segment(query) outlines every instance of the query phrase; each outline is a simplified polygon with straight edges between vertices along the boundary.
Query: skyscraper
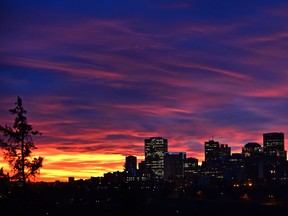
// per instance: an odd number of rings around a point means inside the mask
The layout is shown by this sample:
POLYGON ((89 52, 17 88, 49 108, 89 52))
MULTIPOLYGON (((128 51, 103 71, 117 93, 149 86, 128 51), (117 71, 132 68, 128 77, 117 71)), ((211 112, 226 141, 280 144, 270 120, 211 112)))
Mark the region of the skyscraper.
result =
POLYGON ((264 178, 269 182, 275 182, 279 181, 280 183, 281 179, 282 179, 286 178, 286 174, 285 172, 287 164, 286 157, 286 152, 284 148, 284 133, 278 132, 274 132, 272 133, 267 133, 263 134, 263 140, 264 162, 264 178))
POLYGON ((220 146, 219 142, 212 140, 207 141, 209 142, 205 142, 205 160, 202 164, 201 168, 204 175, 208 176, 211 178, 217 179, 217 181, 223 181, 224 176, 224 172, 226 168, 227 163, 231 153, 231 148, 226 144, 221 144, 220 146))
POLYGON ((184 161, 184 176, 188 178, 197 174, 198 174, 199 170, 198 161, 198 159, 194 158, 189 157, 191 158, 186 158, 184 161))
POLYGON ((184 152, 165 152, 164 155, 164 177, 167 179, 173 179, 181 177, 184 177, 184 161, 186 158, 186 153, 184 152))
POLYGON ((227 145, 229 144, 220 144, 218 151, 218 155, 219 159, 225 160, 229 158, 231 154, 231 148, 227 145))
POLYGON ((286 159, 286 152, 284 148, 284 133, 278 132, 275 132, 271 133, 267 133, 263 134, 263 148, 265 157, 267 157, 271 159, 281 160, 285 161, 286 159))
POLYGON ((146 168, 151 170, 156 177, 163 178, 164 176, 164 153, 168 151, 168 140, 161 137, 152 137, 148 139, 145 139, 145 164, 146 168))
POLYGON ((205 142, 205 162, 212 162, 218 160, 219 154, 218 155, 219 147, 219 142, 217 142, 213 140, 209 140, 208 142, 205 142))
POLYGON ((127 156, 126 158, 125 165, 125 171, 129 174, 133 176, 136 176, 137 166, 136 168, 137 164, 137 157, 133 156, 129 155, 131 156, 127 156))
POLYGON ((260 144, 259 144, 255 142, 250 142, 246 144, 245 145, 242 149, 242 154, 246 157, 244 158, 246 171, 246 180, 250 181, 251 182, 257 182, 263 178, 264 172, 263 150, 263 149, 260 144))

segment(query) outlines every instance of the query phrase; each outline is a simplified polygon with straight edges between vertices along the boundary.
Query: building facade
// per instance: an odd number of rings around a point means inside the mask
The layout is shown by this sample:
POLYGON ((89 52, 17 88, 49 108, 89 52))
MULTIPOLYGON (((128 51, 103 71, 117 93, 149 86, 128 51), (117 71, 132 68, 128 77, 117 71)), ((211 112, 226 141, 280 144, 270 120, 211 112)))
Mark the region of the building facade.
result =
POLYGON ((145 163, 146 169, 150 170, 153 174, 155 177, 162 178, 164 177, 164 153, 168 151, 168 140, 164 138, 160 137, 152 137, 148 139, 145 139, 145 163))
POLYGON ((226 160, 230 157, 231 153, 231 148, 227 145, 229 144, 220 144, 218 151, 218 158, 221 160, 226 160))
POLYGON ((278 132, 275 132, 271 133, 267 133, 263 134, 263 148, 265 157, 268 157, 274 159, 286 161, 286 152, 284 148, 284 133, 278 132))
POLYGON ((219 154, 219 142, 212 140, 207 141, 209 142, 205 142, 205 162, 211 162, 215 161, 214 162, 218 160, 219 154))
POLYGON ((186 153, 184 152, 165 152, 164 155, 164 178, 167 179, 175 179, 179 178, 184 177, 184 162, 186 158, 186 153))
POLYGON ((264 175, 264 166, 263 149, 260 144, 259 144, 255 142, 251 142, 246 144, 245 145, 242 149, 242 154, 246 157, 244 158, 245 164, 246 180, 250 182, 254 182, 256 183, 263 179, 264 175))
POLYGON ((137 157, 133 156, 129 155, 131 156, 127 156, 125 162, 125 172, 130 175, 132 176, 136 176, 137 172, 137 157))
POLYGON ((286 181, 287 179, 287 166, 286 153, 284 145, 284 133, 278 132, 273 132, 271 133, 267 133, 263 134, 263 141, 264 163, 264 175, 265 181, 270 182, 280 182, 284 180, 286 181))

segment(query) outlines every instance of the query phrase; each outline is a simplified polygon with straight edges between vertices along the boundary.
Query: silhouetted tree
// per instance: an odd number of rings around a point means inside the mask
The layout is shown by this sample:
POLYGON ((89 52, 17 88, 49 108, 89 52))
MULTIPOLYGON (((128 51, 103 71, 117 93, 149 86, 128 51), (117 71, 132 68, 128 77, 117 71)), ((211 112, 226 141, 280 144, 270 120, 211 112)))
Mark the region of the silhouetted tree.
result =
POLYGON ((23 108, 22 99, 19 97, 17 97, 16 106, 14 109, 9 109, 10 113, 16 116, 13 127, 10 127, 6 125, 4 127, 0 125, 0 130, 1 134, 0 141, 0 146, 4 151, 4 157, 8 162, 13 171, 13 176, 12 174, 11 179, 15 179, 20 181, 24 187, 29 178, 39 173, 44 158, 40 157, 36 158, 31 155, 33 150, 36 149, 32 139, 33 136, 40 135, 39 131, 34 131, 31 125, 27 124, 27 119, 25 115, 28 112, 23 108))

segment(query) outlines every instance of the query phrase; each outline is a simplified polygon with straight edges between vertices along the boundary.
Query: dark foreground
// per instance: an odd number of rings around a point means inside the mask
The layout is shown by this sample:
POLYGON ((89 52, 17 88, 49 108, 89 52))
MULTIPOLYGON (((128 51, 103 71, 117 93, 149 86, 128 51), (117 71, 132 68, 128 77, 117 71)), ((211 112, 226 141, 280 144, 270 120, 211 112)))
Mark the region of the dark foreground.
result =
POLYGON ((127 187, 109 189, 105 188, 81 186, 72 186, 67 184, 58 186, 30 186, 24 191, 18 187, 2 188, 0 198, 0 215, 19 215, 42 216, 53 215, 58 216, 98 215, 145 216, 195 215, 199 216, 204 215, 241 215, 245 216, 254 215, 268 215, 272 216, 281 215, 286 215, 288 212, 288 190, 287 186, 252 188, 229 188, 205 189, 201 188, 179 189, 175 190, 174 188, 166 189, 135 189, 127 187))

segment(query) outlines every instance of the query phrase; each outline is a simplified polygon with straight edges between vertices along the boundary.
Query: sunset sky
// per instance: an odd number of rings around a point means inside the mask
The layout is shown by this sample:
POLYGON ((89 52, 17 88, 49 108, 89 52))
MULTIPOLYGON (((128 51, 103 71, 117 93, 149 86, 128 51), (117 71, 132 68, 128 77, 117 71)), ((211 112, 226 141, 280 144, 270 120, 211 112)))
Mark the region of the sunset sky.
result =
MULTIPOLYGON (((31 0, 3 0, 0 4, 0 125, 13 125, 14 117, 7 111, 13 107, 18 95, 22 98, 29 122, 36 129, 44 134, 33 139, 38 149, 33 153, 45 157, 40 176, 35 180, 44 181, 67 180, 69 176, 87 179, 93 176, 102 176, 104 172, 122 170, 126 155, 136 155, 139 162, 144 159, 144 139, 156 136, 168 138, 168 151, 185 151, 188 157, 198 158, 200 162, 204 159, 204 142, 212 138, 231 147, 232 152, 240 152, 242 147, 248 142, 257 142, 263 144, 262 135, 268 132, 283 132, 288 136, 288 2, 275 0, 248 1, 214 0, 105 0, 101 1, 85 0, 51 0, 47 1, 31 0)), ((1 154, 0 167, 4 166, 8 169, 1 154)), ((285 143, 287 151, 288 139, 285 143)))

